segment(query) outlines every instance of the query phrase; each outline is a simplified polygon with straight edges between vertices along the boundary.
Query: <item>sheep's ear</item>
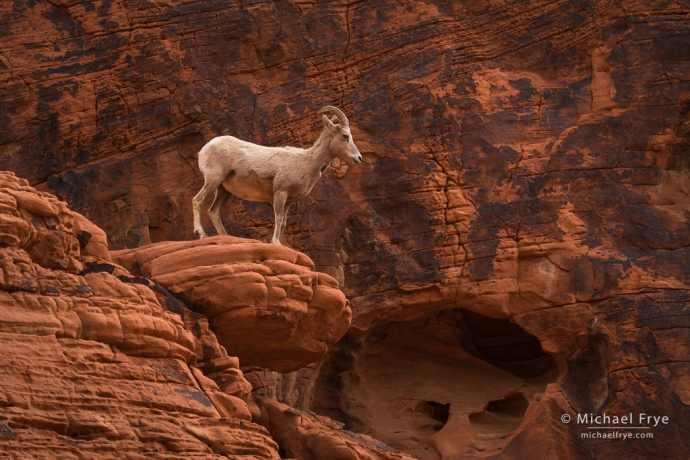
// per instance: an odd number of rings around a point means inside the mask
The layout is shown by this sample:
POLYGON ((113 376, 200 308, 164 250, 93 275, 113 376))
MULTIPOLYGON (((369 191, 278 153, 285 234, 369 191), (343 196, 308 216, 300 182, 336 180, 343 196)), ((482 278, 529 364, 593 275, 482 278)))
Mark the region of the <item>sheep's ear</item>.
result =
POLYGON ((324 126, 329 129, 332 133, 336 133, 338 129, 336 125, 332 122, 330 121, 326 115, 323 115, 323 118, 324 126))

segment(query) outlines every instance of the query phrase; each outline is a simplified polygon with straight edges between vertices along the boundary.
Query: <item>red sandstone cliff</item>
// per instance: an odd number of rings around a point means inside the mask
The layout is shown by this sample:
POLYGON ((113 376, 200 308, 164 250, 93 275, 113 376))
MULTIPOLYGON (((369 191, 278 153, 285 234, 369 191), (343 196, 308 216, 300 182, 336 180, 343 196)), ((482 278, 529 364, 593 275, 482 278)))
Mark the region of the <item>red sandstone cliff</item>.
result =
MULTIPOLYGON (((38 192, 13 174, 0 174, 0 362, 0 454, 14 458, 194 458, 279 459, 286 455, 325 460, 341 455, 377 459, 409 458, 365 436, 343 432, 341 424, 270 401, 252 400, 251 385, 244 377, 236 357, 228 355, 224 346, 246 353, 247 344, 254 343, 251 352, 267 358, 258 364, 284 370, 287 361, 295 367, 317 360, 346 331, 350 317, 344 297, 331 277, 310 271, 314 264, 303 254, 278 246, 219 237, 194 245, 153 245, 139 255, 140 271, 152 270, 153 280, 114 264, 105 245, 106 233, 49 194, 38 192), (241 306, 219 300, 220 290, 230 294, 243 280, 232 283, 221 275, 231 270, 267 278, 269 301, 263 308, 256 302, 257 316, 237 314, 241 306), (236 314, 197 314, 156 281, 184 280, 190 299, 211 309, 230 308, 236 314), (196 274, 207 275, 196 281, 184 263, 200 266, 196 274), (238 338, 229 333, 253 329, 253 336, 238 338), (226 332, 219 342, 210 328, 226 332), (209 261, 229 260, 234 263, 210 265, 209 261), (166 254, 173 257, 163 265, 157 264, 166 254), (264 317, 265 335, 256 324, 264 317), (190 249, 206 263, 190 258, 190 249), (282 340, 292 345, 280 353, 282 340), (282 327, 273 318, 282 312, 282 327), (293 332, 292 340, 285 338, 285 330, 293 332), (299 301, 308 302, 300 311, 299 301), (275 297, 282 288, 283 298, 275 297), (219 320, 233 323, 216 325, 219 320), (150 265, 141 259, 151 257, 150 265)), ((115 260, 128 260, 122 253, 115 260)))
MULTIPOLYGON (((107 231, 111 249, 135 248, 152 242, 191 239, 191 199, 202 183, 192 155, 211 137, 225 133, 268 145, 311 143, 320 127, 314 112, 327 103, 341 106, 351 119, 353 136, 365 158, 363 166, 332 165, 310 196, 289 213, 286 244, 308 255, 318 270, 336 278, 351 303, 353 328, 319 363, 285 376, 259 368, 245 369, 256 392, 332 418, 420 458, 583 458, 630 457, 679 458, 689 447, 688 305, 690 294, 690 124, 688 4, 674 1, 609 0, 497 2, 260 2, 190 1, 34 2, 19 0, 0 4, 0 166, 57 195, 107 231), (562 413, 601 412, 620 414, 644 412, 670 416, 672 424, 653 430, 654 439, 606 442, 581 439, 582 427, 560 423, 562 413)), ((267 240, 273 217, 269 206, 232 200, 223 217, 231 235, 267 240)))

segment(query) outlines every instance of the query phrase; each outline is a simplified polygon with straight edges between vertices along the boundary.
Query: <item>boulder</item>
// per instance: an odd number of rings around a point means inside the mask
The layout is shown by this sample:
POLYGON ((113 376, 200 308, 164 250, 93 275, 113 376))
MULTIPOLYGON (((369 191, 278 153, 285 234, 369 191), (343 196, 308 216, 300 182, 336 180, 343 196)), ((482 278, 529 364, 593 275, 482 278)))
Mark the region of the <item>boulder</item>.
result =
POLYGON ((314 263, 303 254, 281 245, 268 244, 227 236, 217 236, 197 241, 185 242, 162 242, 135 249, 110 252, 113 260, 133 273, 154 280, 183 300, 197 312, 207 317, 211 328, 220 342, 231 355, 238 356, 244 367, 262 367, 281 372, 291 372, 319 360, 346 332, 350 324, 351 314, 349 303, 340 289, 336 280, 328 275, 314 271, 314 263))

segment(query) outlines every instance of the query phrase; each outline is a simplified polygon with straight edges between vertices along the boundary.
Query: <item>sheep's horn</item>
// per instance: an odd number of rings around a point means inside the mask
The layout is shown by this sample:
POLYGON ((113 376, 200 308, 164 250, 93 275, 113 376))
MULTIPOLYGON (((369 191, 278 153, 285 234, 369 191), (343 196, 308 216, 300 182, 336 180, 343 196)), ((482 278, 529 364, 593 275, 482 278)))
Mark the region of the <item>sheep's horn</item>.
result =
POLYGON ((345 114, 339 109, 333 106, 325 106, 317 112, 319 114, 327 112, 333 113, 338 119, 340 125, 345 127, 349 126, 349 122, 345 114))

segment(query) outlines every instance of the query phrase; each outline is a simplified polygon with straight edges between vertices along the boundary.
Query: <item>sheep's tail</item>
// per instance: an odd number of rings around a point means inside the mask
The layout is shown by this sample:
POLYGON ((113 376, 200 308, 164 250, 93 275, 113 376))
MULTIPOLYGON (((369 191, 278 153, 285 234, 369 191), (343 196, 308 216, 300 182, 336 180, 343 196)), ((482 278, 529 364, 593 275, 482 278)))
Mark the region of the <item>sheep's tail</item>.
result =
POLYGON ((201 164, 205 162, 200 161, 200 154, 203 149, 203 148, 193 154, 192 158, 196 160, 195 163, 199 170, 203 175, 204 172, 204 166, 205 165, 201 164))

